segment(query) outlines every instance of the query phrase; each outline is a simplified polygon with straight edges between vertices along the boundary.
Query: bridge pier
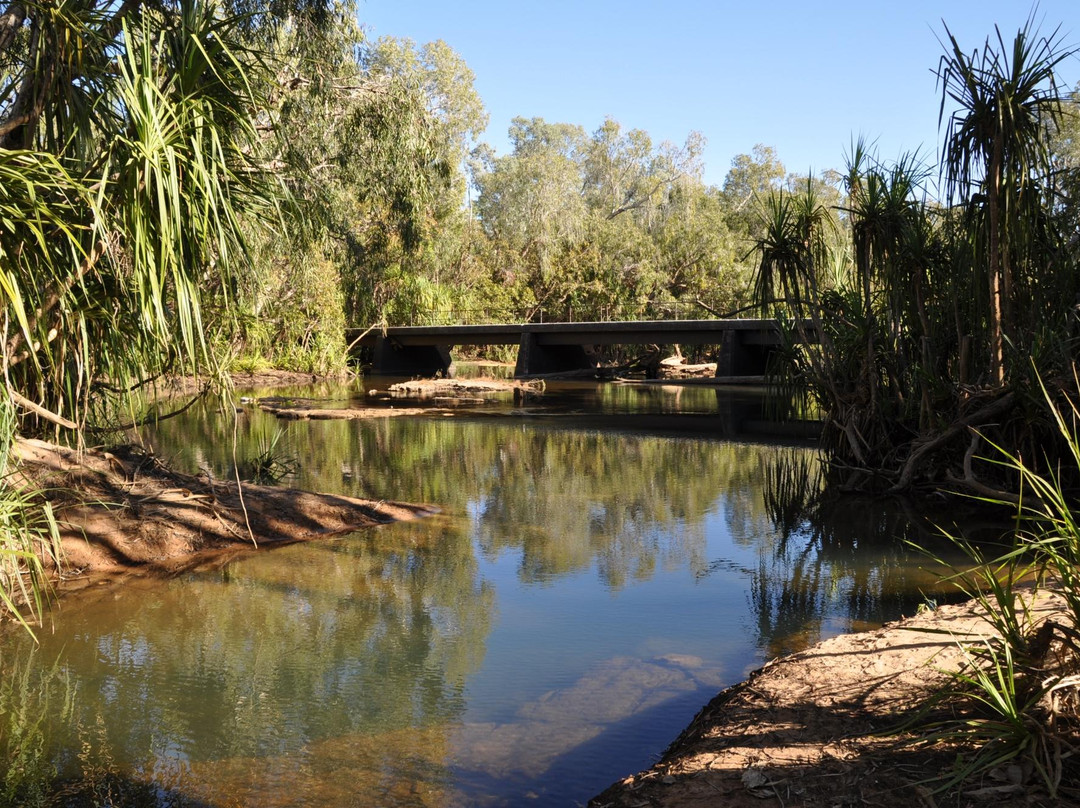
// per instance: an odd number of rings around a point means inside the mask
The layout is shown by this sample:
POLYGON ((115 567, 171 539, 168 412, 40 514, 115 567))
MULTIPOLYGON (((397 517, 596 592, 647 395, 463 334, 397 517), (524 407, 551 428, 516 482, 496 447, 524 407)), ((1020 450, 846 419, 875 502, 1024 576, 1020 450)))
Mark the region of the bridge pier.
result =
POLYGON ((430 377, 440 376, 447 378, 453 376, 453 364, 449 349, 446 345, 402 345, 392 338, 380 336, 375 340, 374 353, 373 374, 378 375, 415 377, 413 376, 430 377))
POLYGON ((596 365, 583 346, 576 344, 543 344, 536 333, 526 331, 521 334, 514 376, 518 378, 587 369, 594 369, 596 365))
POLYGON ((721 333, 715 378, 736 377, 763 377, 766 373, 770 354, 774 348, 774 343, 765 339, 757 332, 737 330, 729 330, 721 333))

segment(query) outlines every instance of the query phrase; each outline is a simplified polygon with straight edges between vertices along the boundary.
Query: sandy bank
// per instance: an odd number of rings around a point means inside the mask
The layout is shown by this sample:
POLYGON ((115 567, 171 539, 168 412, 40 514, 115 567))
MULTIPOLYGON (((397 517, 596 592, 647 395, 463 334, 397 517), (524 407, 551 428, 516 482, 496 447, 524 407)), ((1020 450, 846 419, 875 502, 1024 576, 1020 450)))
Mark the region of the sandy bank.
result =
MULTIPOLYGON (((1030 774, 1002 768, 998 776, 966 784, 948 796, 936 793, 930 779, 946 773, 956 760, 957 749, 918 743, 913 735, 889 733, 947 681, 942 670, 959 668, 962 656, 955 638, 975 639, 989 628, 972 603, 938 608, 873 631, 836 637, 797 654, 771 661, 744 681, 718 694, 694 719, 652 768, 621 780, 589 802, 590 808, 662 808, 809 806, 1043 806, 1075 804, 1049 798, 1030 774)), ((1061 610, 1059 599, 1041 594, 1033 612, 1045 616, 1061 610)))

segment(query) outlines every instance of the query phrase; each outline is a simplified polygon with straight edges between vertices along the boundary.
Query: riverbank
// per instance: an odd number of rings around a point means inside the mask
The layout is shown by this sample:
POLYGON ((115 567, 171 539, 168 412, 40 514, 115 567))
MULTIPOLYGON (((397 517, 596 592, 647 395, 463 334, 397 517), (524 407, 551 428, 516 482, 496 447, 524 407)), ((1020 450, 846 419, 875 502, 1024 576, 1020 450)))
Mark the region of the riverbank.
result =
MULTIPOLYGON (((980 806, 1059 806, 1076 804, 1061 796, 1053 800, 1039 787, 1037 775, 1019 766, 1003 764, 983 778, 962 784, 958 790, 935 793, 959 759, 960 748, 923 741, 913 733, 894 731, 951 681, 943 671, 960 669, 965 659, 957 641, 971 642, 988 635, 989 627, 973 602, 931 610, 870 632, 838 636, 796 654, 771 661, 738 684, 723 691, 704 707, 652 768, 620 780, 589 802, 589 808, 693 808, 722 805, 726 808, 813 806, 980 806)), ((1042 592, 1030 608, 1034 620, 1050 619, 1062 611, 1062 599, 1042 592)), ((954 711, 954 701, 941 704, 942 715, 954 711)))
POLYGON ((152 454, 136 445, 79 451, 25 438, 14 445, 22 481, 51 503, 59 524, 62 554, 61 567, 49 569, 59 594, 103 581, 111 581, 135 575, 170 574, 197 567, 220 564, 240 553, 267 546, 309 540, 432 514, 437 510, 424 506, 316 493, 182 474, 166 467, 152 454))

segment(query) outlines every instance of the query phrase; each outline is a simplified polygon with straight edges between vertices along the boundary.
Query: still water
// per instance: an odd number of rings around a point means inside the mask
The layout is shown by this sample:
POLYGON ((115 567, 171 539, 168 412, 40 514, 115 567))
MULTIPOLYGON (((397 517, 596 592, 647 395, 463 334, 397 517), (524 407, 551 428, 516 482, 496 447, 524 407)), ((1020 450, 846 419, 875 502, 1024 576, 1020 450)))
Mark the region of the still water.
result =
MULTIPOLYGON (((164 423, 145 438, 173 465, 226 478, 270 446, 296 463, 285 485, 364 497, 438 504, 439 516, 257 553, 174 579, 100 588, 66 597, 36 644, 18 630, 0 634, 0 760, 10 760, 0 795, 9 804, 186 806, 574 806, 621 777, 651 764, 705 701, 767 660, 834 634, 873 627, 944 595, 926 560, 905 550, 903 538, 929 539, 901 513, 860 501, 818 502, 814 453, 808 446, 765 437, 759 397, 704 388, 626 388, 579 385, 556 390, 524 410, 508 401, 481 414, 288 423, 248 408, 236 422, 210 409, 164 423)), ((323 388, 292 391, 337 407, 361 399, 361 389, 323 388)))

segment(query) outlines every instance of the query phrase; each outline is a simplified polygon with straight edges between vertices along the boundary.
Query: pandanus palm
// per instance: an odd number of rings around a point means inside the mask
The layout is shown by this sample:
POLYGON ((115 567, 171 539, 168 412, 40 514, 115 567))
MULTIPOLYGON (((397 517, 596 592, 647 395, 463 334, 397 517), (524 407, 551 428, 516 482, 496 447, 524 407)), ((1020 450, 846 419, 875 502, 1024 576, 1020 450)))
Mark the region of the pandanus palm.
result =
POLYGON ((988 221, 985 248, 986 286, 989 296, 986 320, 990 353, 989 372, 992 380, 1000 385, 1004 379, 1004 341, 1014 336, 1015 318, 1013 295, 1014 273, 1009 249, 1015 233, 1027 226, 1023 213, 1035 209, 1029 200, 1039 193, 1039 180, 1051 171, 1050 140, 1060 121, 1062 95, 1055 80, 1055 69, 1077 49, 1063 46, 1058 27, 1048 36, 1041 36, 1030 17, 1008 50, 999 30, 995 28, 996 43, 988 37, 982 48, 966 54, 946 26, 948 44, 937 71, 942 97, 939 122, 944 121, 946 104, 951 101, 957 105, 945 128, 942 169, 949 200, 964 201, 978 187, 985 202, 988 221))
POLYGON ((113 386, 161 370, 170 360, 184 355, 191 362, 207 360, 199 302, 207 288, 229 289, 231 276, 243 263, 239 214, 270 202, 264 181, 245 153, 253 135, 248 117, 255 106, 250 72, 258 66, 236 43, 237 22, 202 0, 182 0, 178 4, 107 18, 89 6, 74 5, 50 16, 32 3, 26 6, 42 20, 8 43, 11 71, 0 76, 0 139, 0 160, 4 222, 0 240, 0 299, 5 313, 5 384, 9 399, 23 411, 70 429, 84 423, 91 386, 107 379, 113 386), (46 54, 41 49, 52 41, 79 45, 46 54), (56 59, 44 74, 34 69, 56 59), (32 89, 38 102, 24 103, 32 89))
POLYGON ((764 309, 784 302, 799 316, 805 316, 807 308, 816 305, 817 270, 827 251, 826 231, 833 220, 819 198, 809 178, 805 188, 799 193, 786 192, 782 189, 770 192, 761 202, 759 216, 763 232, 754 245, 760 259, 754 282, 754 298, 764 309))
POLYGON ((825 396, 833 402, 837 400, 832 368, 827 365, 834 353, 820 343, 829 344, 829 336, 822 320, 822 307, 819 271, 830 262, 829 236, 834 224, 831 214, 821 201, 811 178, 807 178, 805 186, 797 193, 789 193, 781 189, 771 192, 761 200, 759 212, 762 234, 755 242, 754 250, 759 256, 758 269, 754 281, 754 299, 763 310, 788 311, 795 316, 795 325, 814 379, 827 388, 825 396), (814 346, 805 327, 806 318, 810 319, 819 344, 814 346))
POLYGON ((273 200, 262 174, 248 156, 253 134, 250 117, 258 102, 251 89, 260 64, 237 44, 241 22, 205 0, 181 0, 143 5, 139 0, 101 4, 79 0, 11 2, 0 18, 0 321, 4 332, 0 390, 0 534, 0 605, 12 606, 6 595, 25 568, 35 569, 35 531, 48 523, 23 519, 35 507, 2 477, 11 437, 31 421, 77 432, 84 426, 96 393, 107 388, 122 389, 185 359, 189 366, 211 364, 200 313, 207 289, 226 294, 243 262, 239 216, 255 213, 273 200))
MULTIPOLYGON (((856 274, 861 288, 866 329, 866 354, 863 366, 863 384, 872 414, 878 406, 879 347, 875 344, 879 318, 884 316, 890 348, 886 360, 907 364, 901 344, 909 334, 930 335, 924 308, 924 266, 917 254, 915 236, 920 234, 920 215, 923 210, 918 194, 925 171, 915 154, 906 155, 890 167, 880 165, 869 157, 860 142, 851 158, 847 175, 848 205, 845 209, 851 222, 856 274), (909 315, 907 302, 914 299, 919 316, 913 319, 909 315)), ((887 368, 889 376, 894 379, 904 375, 905 367, 887 368)))

